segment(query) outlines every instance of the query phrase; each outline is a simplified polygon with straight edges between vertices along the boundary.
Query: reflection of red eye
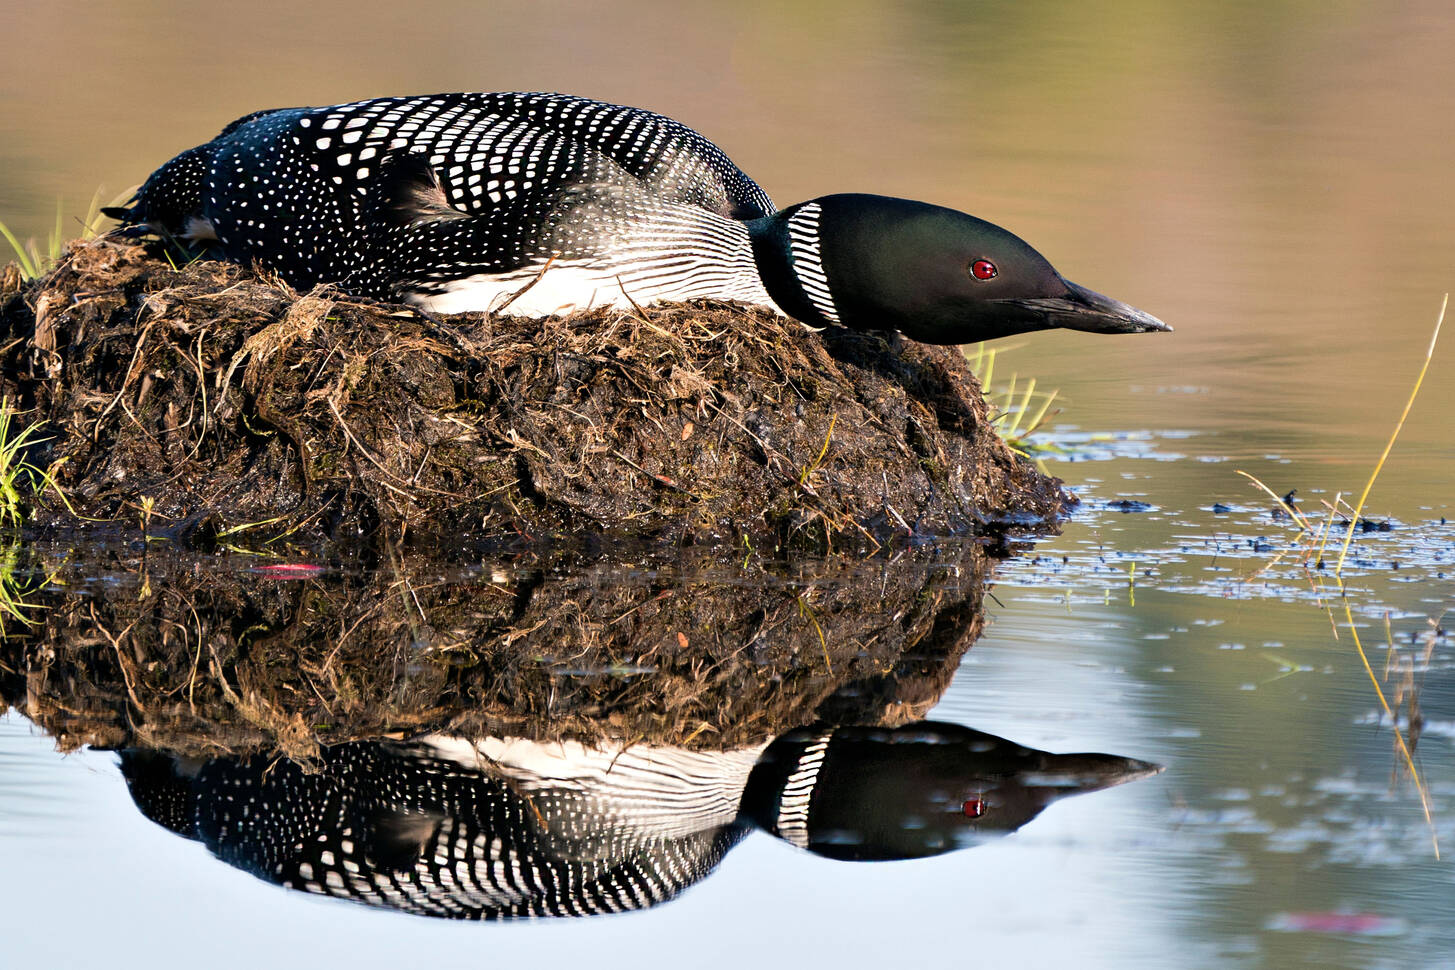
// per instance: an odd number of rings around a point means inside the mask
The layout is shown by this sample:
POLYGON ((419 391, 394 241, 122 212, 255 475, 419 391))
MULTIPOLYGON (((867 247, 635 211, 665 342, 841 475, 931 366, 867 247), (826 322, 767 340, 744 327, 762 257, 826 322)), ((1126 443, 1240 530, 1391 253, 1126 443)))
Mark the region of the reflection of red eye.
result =
POLYGON ((998 271, 994 263, 984 259, 977 259, 971 265, 970 270, 972 275, 977 279, 982 281, 991 279, 997 276, 998 271))
POLYGON ((963 814, 968 818, 977 818, 984 814, 984 808, 982 800, 978 798, 972 798, 965 801, 963 805, 963 814))

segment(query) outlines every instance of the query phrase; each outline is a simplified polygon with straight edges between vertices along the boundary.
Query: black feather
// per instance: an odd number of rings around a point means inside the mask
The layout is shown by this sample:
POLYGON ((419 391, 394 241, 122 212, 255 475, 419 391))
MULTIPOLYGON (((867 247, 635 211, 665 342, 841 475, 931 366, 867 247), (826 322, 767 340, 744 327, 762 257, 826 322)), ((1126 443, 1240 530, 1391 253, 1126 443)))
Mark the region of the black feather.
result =
POLYGON ((438 173, 421 152, 394 156, 383 166, 371 192, 380 220, 386 225, 408 227, 429 222, 444 222, 471 217, 471 213, 452 205, 438 173))

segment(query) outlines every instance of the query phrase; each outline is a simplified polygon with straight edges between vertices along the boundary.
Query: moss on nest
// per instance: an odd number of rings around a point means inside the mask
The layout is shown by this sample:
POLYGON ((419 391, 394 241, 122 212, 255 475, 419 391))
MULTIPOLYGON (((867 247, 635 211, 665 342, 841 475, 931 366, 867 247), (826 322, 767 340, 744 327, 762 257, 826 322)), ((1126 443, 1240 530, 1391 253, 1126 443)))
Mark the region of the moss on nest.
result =
MULTIPOLYGON (((760 309, 710 302, 628 311, 605 309, 544 320, 468 314, 439 318, 411 308, 355 299, 324 287, 304 295, 236 265, 198 261, 177 269, 142 244, 104 238, 74 245, 55 272, 29 285, 8 273, 1 282, 0 391, 45 422, 50 439, 29 459, 50 467, 80 514, 158 533, 199 543, 242 525, 308 540, 375 535, 527 542, 614 535, 680 543, 722 540, 815 548, 871 544, 893 534, 944 535, 1052 526, 1066 501, 1057 483, 1014 455, 995 434, 978 388, 956 349, 918 345, 893 335, 833 331, 817 334, 760 309)), ((42 532, 74 530, 78 519, 55 503, 36 509, 33 525, 42 532)))

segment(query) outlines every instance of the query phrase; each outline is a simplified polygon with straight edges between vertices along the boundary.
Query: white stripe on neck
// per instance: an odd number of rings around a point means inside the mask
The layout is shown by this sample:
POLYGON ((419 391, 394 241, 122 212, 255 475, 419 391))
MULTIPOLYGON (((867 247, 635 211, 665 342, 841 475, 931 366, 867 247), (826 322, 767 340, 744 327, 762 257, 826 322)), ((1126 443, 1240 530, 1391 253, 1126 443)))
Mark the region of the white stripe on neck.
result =
POLYGON ((821 210, 819 203, 811 202, 800 207, 787 221, 793 272, 812 306, 827 320, 836 324, 840 322, 822 263, 820 248, 819 225, 821 210))

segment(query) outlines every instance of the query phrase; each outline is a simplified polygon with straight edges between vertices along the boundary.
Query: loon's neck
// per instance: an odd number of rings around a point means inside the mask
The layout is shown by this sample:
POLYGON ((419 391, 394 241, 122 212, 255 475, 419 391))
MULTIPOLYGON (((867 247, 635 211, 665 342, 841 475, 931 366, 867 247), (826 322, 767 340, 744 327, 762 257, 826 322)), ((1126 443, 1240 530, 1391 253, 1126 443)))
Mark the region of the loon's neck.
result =
POLYGON ((817 201, 809 201, 746 223, 761 284, 772 301, 784 313, 810 325, 824 326, 841 322, 824 268, 819 232, 822 209, 817 201))
POLYGON ((750 230, 751 225, 688 205, 668 205, 654 215, 652 220, 640 228, 623 230, 620 240, 605 248, 602 261, 618 274, 622 290, 638 302, 691 300, 700 298, 731 300, 770 307, 780 313, 786 312, 765 287, 750 230))

